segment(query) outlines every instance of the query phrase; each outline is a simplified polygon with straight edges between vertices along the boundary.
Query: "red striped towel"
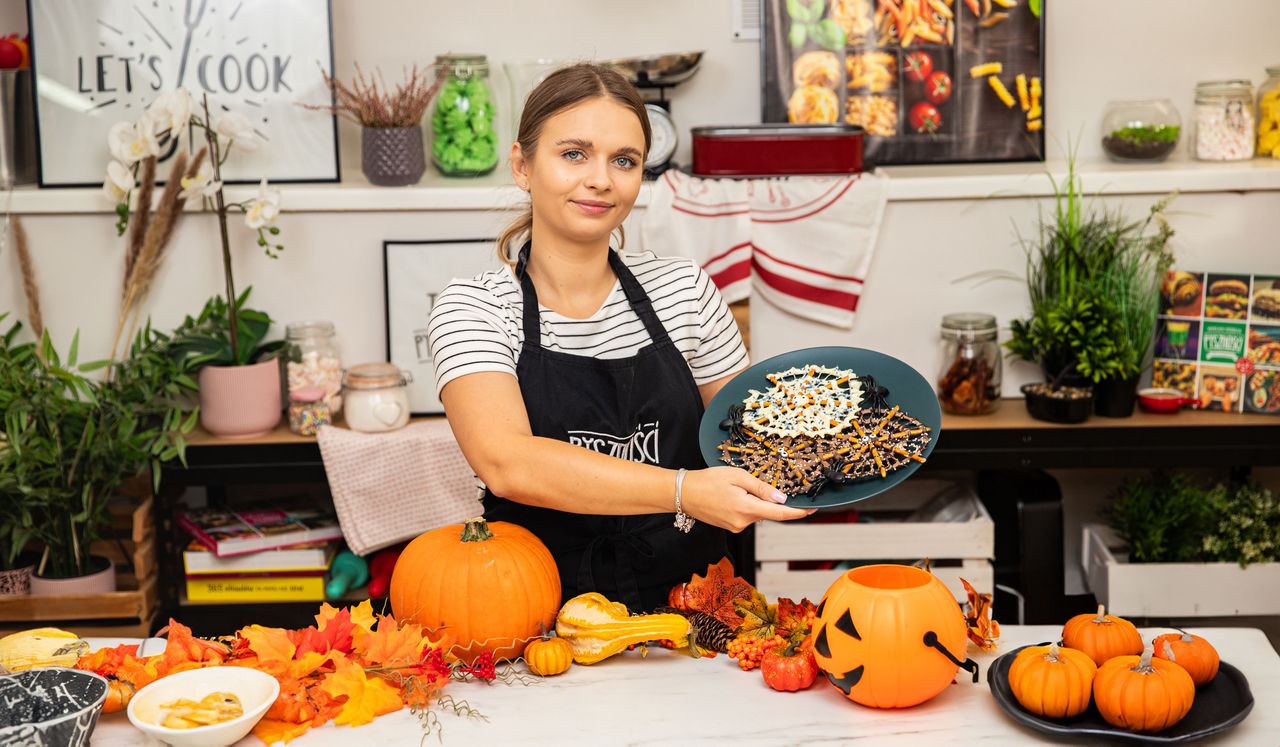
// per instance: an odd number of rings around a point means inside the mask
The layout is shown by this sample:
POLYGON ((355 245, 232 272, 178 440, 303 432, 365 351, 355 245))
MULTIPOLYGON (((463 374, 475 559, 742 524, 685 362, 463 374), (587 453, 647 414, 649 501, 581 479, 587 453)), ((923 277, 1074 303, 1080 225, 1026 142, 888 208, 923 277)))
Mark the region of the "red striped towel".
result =
POLYGON ((641 229, 644 248, 657 254, 692 257, 710 274, 728 303, 748 297, 752 289, 778 306, 801 317, 843 328, 851 328, 873 254, 887 198, 887 177, 881 173, 836 177, 745 180, 707 180, 668 171, 657 183, 641 229))

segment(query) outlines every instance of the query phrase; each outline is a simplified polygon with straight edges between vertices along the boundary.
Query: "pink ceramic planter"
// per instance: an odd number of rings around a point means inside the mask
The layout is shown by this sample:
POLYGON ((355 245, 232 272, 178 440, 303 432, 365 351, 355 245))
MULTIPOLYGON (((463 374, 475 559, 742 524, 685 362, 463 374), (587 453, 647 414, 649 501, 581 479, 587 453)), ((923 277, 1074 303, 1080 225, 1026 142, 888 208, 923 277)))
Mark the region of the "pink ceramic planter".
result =
POLYGON ((116 579, 115 566, 107 560, 105 568, 89 575, 62 579, 47 579, 33 574, 30 580, 30 595, 35 596, 62 596, 116 592, 116 579))
POLYGON ((202 427, 213 435, 225 438, 248 438, 264 434, 274 429, 280 420, 282 411, 280 369, 279 361, 274 359, 246 366, 206 366, 200 370, 198 378, 202 427))

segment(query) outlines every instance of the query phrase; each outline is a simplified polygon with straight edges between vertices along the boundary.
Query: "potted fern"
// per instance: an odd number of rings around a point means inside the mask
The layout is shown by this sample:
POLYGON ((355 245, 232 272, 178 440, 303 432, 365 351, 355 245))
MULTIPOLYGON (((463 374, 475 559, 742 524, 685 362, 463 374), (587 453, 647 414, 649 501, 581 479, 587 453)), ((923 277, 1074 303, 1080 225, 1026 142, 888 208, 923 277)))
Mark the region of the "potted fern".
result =
MULTIPOLYGON (((212 434, 225 437, 248 437, 270 431, 279 421, 282 410, 280 362, 272 355, 274 347, 262 343, 272 320, 264 313, 242 307, 248 293, 237 294, 228 218, 233 212, 242 214, 246 226, 257 234, 256 244, 273 259, 285 248, 278 240, 279 193, 262 180, 256 196, 240 202, 229 202, 224 195, 222 169, 235 149, 253 151, 259 146, 251 121, 233 110, 212 117, 206 96, 198 112, 189 91, 179 90, 159 96, 137 123, 121 122, 112 128, 109 143, 115 160, 108 167, 105 193, 117 203, 118 232, 131 234, 125 280, 126 310, 146 292, 150 277, 131 268, 153 267, 170 231, 149 231, 149 212, 156 162, 162 142, 176 140, 179 153, 161 202, 172 196, 180 212, 182 201, 199 198, 218 224, 225 290, 221 297, 207 304, 199 316, 187 320, 177 333, 188 364, 198 368, 201 425, 212 434), (194 134, 186 149, 199 148, 189 161, 181 151, 182 139, 194 134), (131 240, 135 235, 159 234, 156 242, 131 240), (139 209, 130 210, 135 193, 139 209)), ((127 314, 122 314, 118 340, 122 331, 127 314)))

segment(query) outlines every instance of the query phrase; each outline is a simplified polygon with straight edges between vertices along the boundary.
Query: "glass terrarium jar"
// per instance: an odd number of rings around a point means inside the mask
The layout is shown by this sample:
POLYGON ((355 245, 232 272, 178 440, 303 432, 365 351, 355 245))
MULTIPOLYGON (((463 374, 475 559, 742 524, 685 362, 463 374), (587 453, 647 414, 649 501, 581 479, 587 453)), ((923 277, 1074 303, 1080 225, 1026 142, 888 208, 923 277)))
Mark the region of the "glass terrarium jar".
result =
POLYGON ((1255 154, 1255 105, 1251 82, 1243 80, 1201 82, 1196 85, 1194 125, 1195 133, 1192 139, 1194 157, 1200 160, 1213 161, 1247 160, 1255 154))
POLYGON ((1110 101, 1103 112, 1101 137, 1103 149, 1114 161, 1162 161, 1175 149, 1181 133, 1181 117, 1173 103, 1167 99, 1137 99, 1110 101))
POLYGON ((1002 366, 996 318, 992 315, 981 313, 955 313, 945 315, 942 320, 943 358, 938 383, 938 396, 940 405, 945 411, 955 414, 981 414, 989 412, 998 404, 1001 388, 1002 366))
POLYGON ((494 97, 488 81, 489 65, 485 55, 439 55, 435 62, 445 80, 437 95, 432 115, 432 160, 439 171, 446 176, 479 176, 489 173, 496 167, 498 160, 494 97))

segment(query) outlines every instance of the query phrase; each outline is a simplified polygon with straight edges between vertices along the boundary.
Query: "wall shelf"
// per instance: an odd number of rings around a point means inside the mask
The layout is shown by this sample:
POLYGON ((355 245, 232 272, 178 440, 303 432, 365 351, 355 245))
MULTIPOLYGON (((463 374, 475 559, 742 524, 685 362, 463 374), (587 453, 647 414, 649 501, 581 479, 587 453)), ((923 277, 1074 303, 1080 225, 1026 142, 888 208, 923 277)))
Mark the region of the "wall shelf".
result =
MULTIPOLYGON (((357 169, 346 173, 342 182, 330 184, 281 184, 282 205, 288 213, 325 212, 465 211, 510 209, 521 203, 525 196, 510 183, 509 171, 503 164, 488 176, 469 179, 442 177, 430 170, 419 185, 397 189, 371 186, 357 169)), ((1109 195, 1214 192, 1280 191, 1280 160, 1256 159, 1242 162, 1218 163, 1178 160, 1150 165, 1101 161, 1082 164, 1079 169, 1086 192, 1101 192, 1109 195)), ((885 167, 891 178, 889 193, 890 201, 1005 199, 1050 196, 1053 190, 1046 173, 1061 181, 1066 175, 1066 162, 1029 162, 885 167)), ((42 189, 26 186, 0 198, 14 214, 111 214, 113 210, 98 188, 68 188, 42 189)), ((227 196, 232 202, 250 199, 256 192, 256 185, 228 186, 227 196)), ((651 185, 644 185, 635 206, 646 207, 651 199, 651 185)))

